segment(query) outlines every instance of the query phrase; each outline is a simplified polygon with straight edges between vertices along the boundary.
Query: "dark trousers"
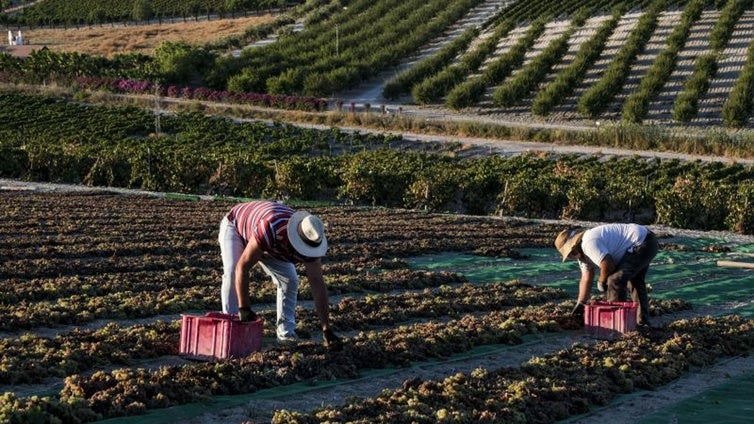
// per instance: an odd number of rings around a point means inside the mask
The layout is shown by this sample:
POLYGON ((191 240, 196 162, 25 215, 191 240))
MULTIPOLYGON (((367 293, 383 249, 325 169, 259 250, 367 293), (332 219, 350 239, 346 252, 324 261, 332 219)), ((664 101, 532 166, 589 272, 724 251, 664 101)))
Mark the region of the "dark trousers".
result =
POLYGON ((653 232, 649 232, 642 244, 634 248, 632 252, 627 252, 617 265, 615 271, 608 277, 607 286, 607 301, 614 301, 623 302, 627 301, 629 289, 634 303, 638 303, 637 318, 637 325, 649 325, 649 302, 645 279, 651 261, 659 251, 659 244, 653 232))

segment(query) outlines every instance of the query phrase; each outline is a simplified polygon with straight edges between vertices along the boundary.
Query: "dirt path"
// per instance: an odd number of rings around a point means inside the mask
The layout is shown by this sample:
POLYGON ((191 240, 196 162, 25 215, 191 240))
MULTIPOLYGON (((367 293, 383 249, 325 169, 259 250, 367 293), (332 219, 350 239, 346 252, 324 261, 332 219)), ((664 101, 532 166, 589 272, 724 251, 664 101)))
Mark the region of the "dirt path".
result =
MULTIPOLYGON (((600 146, 568 145, 531 141, 522 141, 473 137, 465 137, 433 135, 396 131, 378 131, 367 128, 360 127, 340 126, 339 130, 349 132, 390 134, 402 136, 406 141, 452 143, 460 142, 465 147, 465 151, 458 154, 469 156, 489 154, 512 156, 533 152, 544 152, 556 154, 580 154, 589 155, 627 157, 639 156, 645 158, 677 159, 687 161, 700 160, 704 162, 738 163, 748 165, 754 165, 754 159, 734 158, 722 156, 695 155, 675 152, 663 152, 644 150, 633 150, 600 146)), ((534 125, 517 122, 469 115, 448 113, 442 110, 423 108, 407 108, 402 112, 415 118, 428 119, 442 121, 461 121, 482 122, 508 125, 513 126, 559 129, 579 129, 583 130, 594 129, 594 126, 578 126, 563 124, 538 124, 534 125)), ((329 126, 312 124, 294 124, 302 127, 323 130, 330 130, 329 126)))

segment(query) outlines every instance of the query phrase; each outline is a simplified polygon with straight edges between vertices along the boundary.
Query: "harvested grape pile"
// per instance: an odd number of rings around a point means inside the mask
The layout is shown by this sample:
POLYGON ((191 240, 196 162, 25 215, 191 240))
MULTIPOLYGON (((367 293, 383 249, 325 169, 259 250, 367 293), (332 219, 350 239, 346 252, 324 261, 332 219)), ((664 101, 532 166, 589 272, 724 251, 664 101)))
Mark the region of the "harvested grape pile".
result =
MULTIPOLYGON (((0 416, 4 420, 58 419, 64 422, 83 422, 115 417, 193 422, 319 422, 325 419, 368 422, 434 422, 455 419, 546 422, 581 414, 635 390, 657 388, 718 359, 745 354, 754 341, 751 323, 739 317, 697 317, 687 301, 659 294, 652 298, 652 314, 664 327, 631 335, 620 341, 598 343, 583 336, 581 319, 570 316, 574 296, 557 280, 574 280, 573 264, 560 264, 550 242, 563 225, 511 219, 432 214, 402 210, 334 206, 309 208, 324 218, 332 247, 324 264, 334 326, 346 339, 343 352, 330 352, 321 346, 317 317, 309 310, 311 295, 305 280, 300 292, 299 333, 306 339, 293 350, 272 343, 274 286, 256 269, 252 277, 252 299, 267 324, 265 349, 248 357, 214 363, 193 362, 177 357, 180 313, 218 310, 221 266, 216 238, 219 221, 233 203, 229 201, 191 201, 100 192, 52 193, 4 190, 0 195, 4 215, 0 225, 0 306, 2 364, 0 416), (420 268, 412 265, 413 258, 451 253, 507 264, 498 281, 478 282, 451 270, 420 268), (345 406, 346 395, 364 396, 345 406)), ((667 240, 668 256, 682 251, 680 245, 667 240)))

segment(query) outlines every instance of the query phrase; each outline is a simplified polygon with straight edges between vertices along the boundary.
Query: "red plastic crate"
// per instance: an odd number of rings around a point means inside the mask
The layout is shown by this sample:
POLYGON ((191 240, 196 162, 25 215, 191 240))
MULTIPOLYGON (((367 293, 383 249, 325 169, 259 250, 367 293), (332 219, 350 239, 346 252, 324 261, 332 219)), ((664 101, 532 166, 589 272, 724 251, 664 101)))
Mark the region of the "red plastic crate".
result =
POLYGON ((596 301, 586 305, 584 312, 585 328, 587 334, 593 337, 603 339, 613 339, 619 337, 624 333, 636 330, 636 324, 637 304, 633 302, 608 302, 596 301))
POLYGON ((199 359, 224 359, 233 357, 237 358, 246 356, 251 353, 261 349, 262 341, 263 319, 258 317, 256 321, 248 322, 241 322, 235 314, 226 314, 218 312, 210 312, 204 316, 182 315, 181 332, 179 354, 199 359))

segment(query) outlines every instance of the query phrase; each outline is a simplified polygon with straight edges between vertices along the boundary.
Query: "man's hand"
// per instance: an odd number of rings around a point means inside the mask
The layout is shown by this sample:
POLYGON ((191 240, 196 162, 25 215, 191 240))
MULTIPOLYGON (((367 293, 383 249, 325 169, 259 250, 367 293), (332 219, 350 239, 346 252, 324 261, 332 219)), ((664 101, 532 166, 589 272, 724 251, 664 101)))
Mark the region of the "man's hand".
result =
POLYGON ((571 316, 579 316, 579 315, 583 316, 584 311, 585 307, 585 304, 579 301, 578 301, 571 313, 571 316))
POLYGON ((324 346, 332 350, 342 350, 343 347, 341 339, 329 328, 323 332, 324 340, 324 346))
POLYGON ((241 322, 247 322, 254 321, 258 318, 257 317, 254 311, 252 311, 250 307, 246 306, 248 307, 243 307, 239 308, 239 318, 241 322))

